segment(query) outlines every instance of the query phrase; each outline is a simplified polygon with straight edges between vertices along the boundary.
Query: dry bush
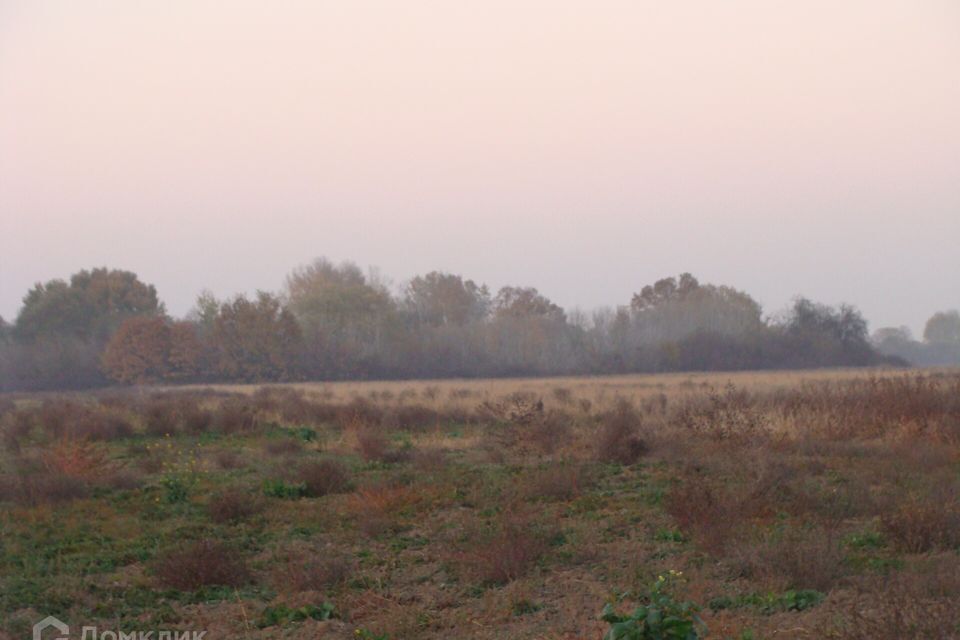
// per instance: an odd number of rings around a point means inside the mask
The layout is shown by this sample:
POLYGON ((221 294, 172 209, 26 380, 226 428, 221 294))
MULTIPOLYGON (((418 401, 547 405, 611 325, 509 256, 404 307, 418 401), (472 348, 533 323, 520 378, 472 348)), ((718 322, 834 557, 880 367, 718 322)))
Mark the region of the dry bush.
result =
POLYGON ((736 505, 727 493, 717 487, 701 475, 691 475, 669 493, 665 506, 667 512, 681 530, 690 535, 701 548, 714 555, 720 555, 726 550, 728 545, 742 523, 736 510, 736 505))
POLYGON ((212 425, 215 430, 225 434, 248 432, 255 430, 259 424, 259 420, 256 408, 250 401, 244 398, 231 397, 222 401, 213 415, 212 425))
POLYGON ((303 451, 303 443, 299 440, 292 438, 280 438, 282 439, 268 440, 264 445, 264 451, 272 456, 290 455, 299 453, 303 451))
POLYGON ((937 549, 948 549, 960 547, 960 497, 954 487, 948 487, 929 497, 910 496, 904 501, 883 512, 880 520, 882 532, 902 551, 910 553, 922 553, 937 549))
POLYGON ((369 461, 382 461, 386 454, 389 448, 389 443, 385 435, 378 430, 367 427, 358 430, 356 434, 357 447, 357 451, 364 460, 369 461))
POLYGON ((207 507, 208 515, 213 522, 220 523, 237 522, 245 520, 261 512, 264 507, 262 500, 256 494, 238 489, 229 489, 211 497, 207 507))
POLYGON ((34 425, 34 417, 32 412, 20 410, 11 410, 5 412, 0 422, 0 429, 2 429, 2 436, 4 447, 12 453, 17 453, 20 449, 20 444, 30 433, 34 425))
POLYGON ((151 398, 143 405, 142 412, 144 426, 147 434, 157 437, 175 434, 180 430, 179 418, 176 404, 171 398, 159 395, 151 398))
POLYGON ((406 486, 383 484, 379 484, 359 488, 350 498, 348 502, 348 509, 356 517, 358 528, 366 535, 374 537, 393 529, 395 526, 398 513, 415 504, 419 498, 413 490, 406 486))
POLYGON ((35 469, 31 471, 20 471, 17 475, 8 485, 6 489, 9 498, 23 505, 34 506, 42 504, 57 504, 87 497, 89 493, 89 487, 86 483, 73 477, 35 469))
POLYGON ((299 470, 296 477, 297 481, 302 482, 306 488, 307 495, 316 497, 348 491, 351 485, 350 474, 345 466, 335 461, 329 460, 306 463, 299 470))
POLYGON ((762 399, 757 395, 728 383, 722 392, 710 387, 708 393, 688 396, 676 406, 669 420, 671 425, 683 430, 715 440, 742 442, 756 442, 770 436, 769 420, 762 399))
POLYGON ((322 552, 307 548, 294 548, 278 556, 274 561, 274 567, 271 573, 271 584, 280 593, 298 593, 308 591, 326 591, 346 583, 354 571, 354 566, 349 558, 337 555, 327 555, 322 552))
POLYGON ((82 403, 70 400, 55 399, 45 401, 41 406, 31 411, 32 422, 37 423, 49 438, 71 437, 77 439, 81 438, 93 440, 110 440, 128 437, 134 433, 133 425, 121 408, 91 403, 82 403))
POLYGON ((954 553, 950 555, 930 558, 929 566, 895 572, 887 576, 870 576, 856 581, 857 593, 849 602, 842 620, 831 629, 827 637, 857 640, 956 639, 960 633, 960 608, 956 604, 960 591, 960 561, 954 553))
POLYGON ((586 486, 590 485, 590 478, 579 465, 572 464, 558 464, 546 468, 533 475, 527 482, 522 492, 527 498, 568 501, 579 496, 586 486))
POLYGON ((766 584, 775 589, 814 589, 827 592, 848 575, 849 571, 844 562, 844 551, 836 533, 821 529, 803 531, 793 529, 760 542, 753 540, 744 541, 731 551, 732 561, 742 574, 766 584))
POLYGON ((537 420, 525 427, 521 433, 521 437, 526 445, 541 453, 552 454, 565 445, 570 439, 573 423, 572 417, 563 411, 551 410, 544 414, 537 420))
POLYGON ((601 422, 597 436, 596 447, 596 456, 598 460, 605 462, 614 462, 626 465, 634 464, 649 449, 641 434, 642 420, 640 415, 630 403, 624 399, 620 399, 612 410, 600 416, 601 422))
POLYGON ((399 461, 396 457, 385 434, 381 430, 369 427, 361 427, 356 433, 357 451, 364 460, 368 462, 376 461, 381 462, 392 462, 399 461))
POLYGON ((142 415, 146 432, 151 435, 158 437, 183 432, 198 434, 206 431, 211 427, 212 419, 210 412, 202 408, 198 396, 193 393, 179 393, 165 392, 154 395, 145 402, 140 411, 142 415))
POLYGON ((230 470, 238 468, 244 464, 240 453, 233 449, 221 449, 215 453, 214 460, 218 467, 224 470, 230 470))
POLYGON ((806 383, 795 389, 782 392, 776 397, 776 411, 824 437, 841 440, 888 437, 899 438, 922 438, 937 442, 956 443, 960 441, 960 377, 917 374, 908 374, 903 376, 806 383))
POLYGON ((547 550, 549 535, 533 521, 521 514, 508 514, 490 531, 477 533, 469 549, 460 553, 456 557, 457 563, 466 575, 480 583, 493 585, 504 584, 522 577, 530 571, 547 550))
POLYGON ((243 559, 236 551, 217 541, 209 539, 205 539, 184 545, 157 558, 153 566, 155 576, 162 586, 183 591, 193 591, 204 586, 228 586, 237 587, 249 582, 251 575, 243 559))
POLYGON ((427 472, 433 472, 443 469, 447 464, 447 453, 445 449, 438 447, 423 447, 415 450, 412 455, 412 461, 415 468, 420 471, 427 472))
POLYGON ((42 463, 45 469, 50 473, 57 476, 64 476, 87 481, 94 480, 114 470, 114 466, 109 460, 109 454, 103 447, 83 439, 63 437, 43 452, 42 463))
POLYGON ((502 424, 529 425, 542 419, 544 411, 543 402, 533 393, 518 391, 496 401, 484 401, 477 409, 477 413, 486 420, 502 424))
POLYGON ((556 386, 552 389, 551 394, 556 401, 562 404, 571 404, 573 401, 573 392, 567 387, 556 386))

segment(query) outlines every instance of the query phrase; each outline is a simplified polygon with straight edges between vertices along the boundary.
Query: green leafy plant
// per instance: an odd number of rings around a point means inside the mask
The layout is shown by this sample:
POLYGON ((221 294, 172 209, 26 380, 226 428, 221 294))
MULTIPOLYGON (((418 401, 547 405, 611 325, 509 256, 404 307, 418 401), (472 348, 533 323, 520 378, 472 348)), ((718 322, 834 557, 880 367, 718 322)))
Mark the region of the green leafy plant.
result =
POLYGON ((645 598, 645 602, 628 615, 624 615, 617 613, 612 603, 608 603, 601 614, 602 620, 610 624, 610 628, 604 636, 604 640, 697 640, 706 636, 707 630, 698 614, 699 607, 691 602, 677 602, 672 592, 672 584, 682 576, 680 572, 671 571, 666 576, 660 575, 645 598))
POLYGON ((307 492, 307 488, 305 483, 299 483, 289 484, 277 479, 268 480, 263 483, 263 491, 266 496, 285 499, 296 499, 305 496, 307 492))
POLYGON ((804 590, 789 590, 779 594, 772 592, 764 594, 752 593, 735 597, 723 596, 711 600, 708 606, 714 611, 747 607, 755 607, 762 613, 767 615, 784 611, 803 611, 815 607, 827 597, 820 591, 806 589, 804 590))
POLYGON ((282 625, 292 622, 297 622, 309 619, 322 621, 336 617, 334 606, 327 601, 319 605, 308 604, 297 608, 291 608, 284 604, 268 607, 263 611, 258 622, 260 628, 282 625))
POLYGON ((164 491, 164 500, 168 503, 173 504, 186 501, 189 495, 191 489, 196 482, 195 478, 189 475, 178 473, 167 473, 160 479, 160 484, 164 491))

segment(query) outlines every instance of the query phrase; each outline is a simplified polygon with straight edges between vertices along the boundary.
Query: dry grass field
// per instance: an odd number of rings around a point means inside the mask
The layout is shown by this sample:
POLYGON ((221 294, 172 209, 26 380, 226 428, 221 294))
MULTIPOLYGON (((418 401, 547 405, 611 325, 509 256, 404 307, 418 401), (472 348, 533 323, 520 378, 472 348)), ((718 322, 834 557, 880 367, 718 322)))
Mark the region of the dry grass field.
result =
POLYGON ((960 372, 950 371, 845 370, 463 381, 382 382, 116 390, 85 394, 19 395, 0 398, 0 637, 25 638, 36 621, 51 613, 74 626, 125 631, 207 630, 206 638, 557 638, 820 638, 960 638, 960 372), (637 609, 650 615, 643 624, 627 617, 637 609), (675 622, 655 625, 654 608, 675 622))

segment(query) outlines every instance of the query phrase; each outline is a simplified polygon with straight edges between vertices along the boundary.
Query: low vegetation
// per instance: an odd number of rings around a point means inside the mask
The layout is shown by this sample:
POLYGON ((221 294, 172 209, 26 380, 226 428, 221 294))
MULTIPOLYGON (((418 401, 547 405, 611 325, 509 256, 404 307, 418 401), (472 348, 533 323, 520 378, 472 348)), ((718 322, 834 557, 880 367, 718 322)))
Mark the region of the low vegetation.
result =
POLYGON ((956 372, 829 371, 816 373, 716 374, 497 381, 148 389, 78 394, 4 396, 0 408, 0 638, 21 638, 44 615, 107 629, 209 629, 208 638, 609 638, 947 638, 960 636, 960 379, 956 372))

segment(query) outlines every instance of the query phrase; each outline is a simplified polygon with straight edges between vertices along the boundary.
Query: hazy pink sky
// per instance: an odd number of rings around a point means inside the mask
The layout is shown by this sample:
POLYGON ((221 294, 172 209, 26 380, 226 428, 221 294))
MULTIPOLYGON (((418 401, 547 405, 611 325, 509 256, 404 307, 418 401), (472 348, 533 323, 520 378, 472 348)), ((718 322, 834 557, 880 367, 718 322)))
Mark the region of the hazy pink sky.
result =
POLYGON ((130 269, 155 286, 173 314, 183 314, 204 286, 221 295, 279 287, 290 268, 320 255, 376 266, 397 282, 432 269, 457 272, 492 285, 531 284, 566 307, 623 304, 642 284, 682 271, 747 290, 772 313, 800 293, 828 303, 854 302, 876 326, 907 323, 917 331, 934 310, 960 306, 960 4, 955 0, 772 0, 576 2, 463 1, 407 2, 0 1, 0 314, 11 320, 31 284, 100 264, 130 269))

